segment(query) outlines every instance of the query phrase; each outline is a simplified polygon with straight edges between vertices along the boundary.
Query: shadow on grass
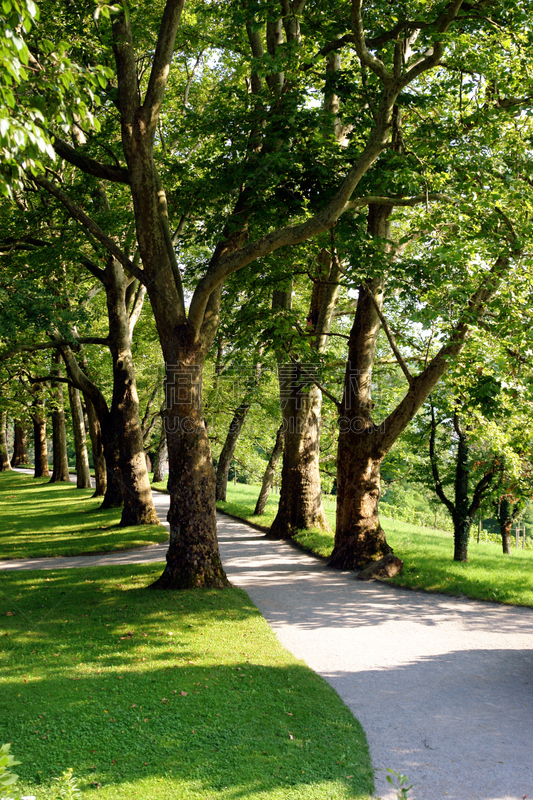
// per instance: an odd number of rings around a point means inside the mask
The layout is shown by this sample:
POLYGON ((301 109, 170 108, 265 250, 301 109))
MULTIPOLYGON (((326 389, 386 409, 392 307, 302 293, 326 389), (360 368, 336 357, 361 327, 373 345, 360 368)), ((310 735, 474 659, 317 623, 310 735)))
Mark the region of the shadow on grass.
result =
POLYGON ((165 541, 168 535, 163 527, 145 525, 123 527, 119 525, 121 508, 100 509, 102 498, 92 498, 92 490, 79 490, 71 484, 49 484, 48 479, 34 479, 18 473, 0 474, 0 498, 4 501, 0 509, 0 558, 14 558, 76 555, 82 553, 99 553, 132 548, 165 541))
POLYGON ((53 572, 11 573, 1 578, 0 636, 4 645, 1 661, 0 740, 13 742, 12 751, 23 763, 17 768, 24 789, 46 793, 54 776, 71 766, 87 797, 98 787, 98 797, 130 796, 138 788, 160 798, 180 796, 180 787, 191 785, 197 798, 216 791, 227 797, 248 797, 272 792, 274 797, 301 795, 275 794, 279 790, 301 790, 303 798, 365 798, 372 792, 372 772, 361 728, 329 685, 282 650, 246 594, 239 590, 152 593, 138 586, 151 583, 160 566, 129 567, 53 572))

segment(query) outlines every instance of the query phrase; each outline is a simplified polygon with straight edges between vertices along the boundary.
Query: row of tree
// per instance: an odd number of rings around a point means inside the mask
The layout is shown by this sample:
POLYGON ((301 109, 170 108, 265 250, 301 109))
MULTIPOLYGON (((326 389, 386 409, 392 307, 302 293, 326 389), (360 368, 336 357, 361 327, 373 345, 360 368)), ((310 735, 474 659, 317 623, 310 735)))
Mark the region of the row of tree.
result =
MULTIPOLYGON (((332 566, 351 570, 390 551, 378 514, 381 464, 445 374, 459 375, 466 349, 479 341, 504 342, 509 375, 518 381, 526 371, 531 186, 531 3, 492 0, 404 3, 354 0, 349 4, 283 0, 206 4, 173 0, 147 8, 101 5, 97 16, 91 6, 49 1, 26 39, 33 66, 16 88, 23 99, 30 90, 46 104, 52 91, 50 44, 69 30, 68 57, 80 74, 97 75, 100 83, 77 104, 74 90, 60 126, 56 116, 48 122, 56 160, 32 166, 4 208, 3 242, 6 357, 50 347, 61 354, 69 383, 82 391, 97 416, 107 469, 107 493, 124 502, 123 523, 153 520, 135 375, 133 331, 148 297, 165 365, 166 397, 164 416, 169 457, 170 547, 158 588, 226 585, 216 542, 216 481, 203 400, 204 369, 212 363, 214 376, 231 375, 247 348, 248 378, 219 465, 219 493, 233 454, 231 437, 241 428, 265 360, 278 365, 284 447, 279 511, 271 531, 272 537, 289 538, 297 528, 327 525, 321 503, 319 434, 323 412, 337 418, 337 518, 332 566), (112 400, 103 393, 85 350, 103 347, 110 351, 112 400), (377 409, 374 386, 378 362, 389 361, 389 388, 377 409)), ((456 497, 456 559, 467 558, 465 532, 473 509, 456 497)), ((432 457, 436 487, 441 485, 435 458, 439 417, 434 415, 432 457)), ((460 389, 453 412, 458 439, 465 393, 460 389)), ((494 475, 503 456, 494 453, 494 475)), ((493 374, 487 363, 478 375, 493 374)))

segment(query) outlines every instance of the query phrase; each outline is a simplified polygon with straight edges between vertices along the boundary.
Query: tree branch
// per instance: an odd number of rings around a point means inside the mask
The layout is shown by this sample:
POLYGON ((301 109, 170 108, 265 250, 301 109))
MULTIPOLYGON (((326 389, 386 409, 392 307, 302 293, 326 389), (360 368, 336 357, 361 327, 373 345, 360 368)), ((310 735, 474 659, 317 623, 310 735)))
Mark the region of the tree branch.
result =
POLYGON ((53 143, 53 147, 56 153, 63 159, 79 169, 86 174, 94 176, 101 179, 129 185, 129 173, 127 168, 102 164, 91 158, 82 154, 79 150, 73 147, 63 140, 54 135, 53 143))
POLYGON ((395 197, 369 196, 357 198, 349 201, 346 205, 344 210, 346 211, 351 209, 358 208, 372 204, 376 204, 388 206, 411 207, 431 201, 440 202, 451 203, 455 202, 454 198, 449 195, 441 193, 428 193, 405 198, 406 197, 395 197))
POLYGON ((54 383, 63 383, 68 385, 74 388, 79 388, 70 378, 63 377, 53 374, 43 376, 33 377, 28 374, 28 379, 30 384, 34 384, 47 382, 54 383))
POLYGON ((351 20, 354 33, 354 43, 357 54, 362 66, 369 68, 375 73, 386 86, 390 86, 394 80, 392 75, 387 69, 382 61, 371 54, 367 47, 365 38, 361 12, 362 8, 362 0, 352 0, 351 20))
POLYGON ((469 517, 473 517, 479 508, 481 504, 484 495, 490 487, 499 466, 499 461, 495 456, 491 467, 483 476, 477 484, 474 491, 470 505, 467 512, 469 517))
MULTIPOLYGON (((444 46, 440 40, 435 40, 432 47, 427 51, 425 55, 418 59, 405 74, 401 80, 401 88, 406 86, 422 74, 438 64, 444 52, 444 46)), ((463 0, 452 0, 447 7, 445 7, 437 19, 435 25, 437 32, 441 34, 446 32, 452 23, 457 17, 459 11, 463 3, 463 0)))
POLYGON ((168 79, 171 61, 174 49, 175 40, 185 0, 167 0, 160 25, 158 38, 148 85, 142 109, 144 117, 152 137, 155 133, 158 119, 168 79))
POLYGON ((59 348, 63 346, 70 346, 80 344, 94 344, 98 345, 109 346, 109 341, 107 338, 93 337, 81 337, 75 341, 63 340, 55 340, 44 343, 37 343, 29 345, 17 344, 11 349, 0 354, 0 362, 20 353, 25 352, 36 352, 53 348, 59 348))
POLYGON ((482 283, 470 298, 466 308, 452 331, 447 343, 443 345, 424 370, 413 379, 408 391, 404 397, 383 423, 379 446, 385 453, 414 416, 438 381, 448 370, 449 362, 462 351, 470 334, 471 323, 482 315, 486 305, 497 289, 509 267, 511 256, 521 255, 517 242, 511 250, 510 254, 500 255, 482 283))
POLYGON ((72 218, 76 220, 80 225, 97 239, 107 250, 127 271, 138 279, 142 283, 146 286, 147 278, 143 271, 134 265, 133 263, 113 241, 110 237, 106 235, 92 219, 76 204, 71 199, 66 193, 44 178, 40 176, 32 176, 33 181, 59 200, 69 212, 72 218))
POLYGON ((383 328, 395 357, 406 378, 409 385, 412 385, 413 377, 410 372, 397 345, 393 334, 389 327, 385 317, 373 293, 369 287, 365 286, 365 290, 370 298, 380 319, 383 328))
POLYGON ((104 284, 106 283, 106 272, 102 269, 84 254, 82 252, 79 257, 81 264, 96 278, 104 284))

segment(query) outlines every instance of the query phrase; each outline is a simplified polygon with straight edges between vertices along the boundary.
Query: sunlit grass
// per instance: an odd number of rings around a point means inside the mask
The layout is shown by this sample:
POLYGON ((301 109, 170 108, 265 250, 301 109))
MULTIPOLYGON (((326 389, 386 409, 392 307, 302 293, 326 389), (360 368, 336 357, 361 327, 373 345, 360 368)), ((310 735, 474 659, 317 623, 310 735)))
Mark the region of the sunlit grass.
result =
MULTIPOLYGON (((453 535, 447 532, 420 527, 412 524, 381 517, 381 522, 386 532, 387 540, 404 563, 403 573, 389 582, 400 586, 453 595, 460 595, 483 600, 493 600, 510 604, 533 606, 533 551, 513 549, 511 555, 503 555, 501 545, 487 542, 470 542, 468 563, 453 562, 453 535)), ((228 502, 217 506, 236 516, 267 527, 272 523, 277 509, 278 495, 270 495, 268 513, 261 517, 252 517, 259 486, 228 485, 228 502)), ((333 550, 333 534, 321 531, 299 531, 295 538, 301 547, 327 559, 333 550)), ((324 502, 327 517, 333 530, 335 523, 335 498, 326 495, 324 502)))
POLYGON ((254 800, 343 800, 369 798, 373 788, 371 767, 363 730, 333 690, 320 678, 283 649, 245 593, 234 588, 221 591, 152 592, 145 589, 160 573, 163 565, 145 565, 37 572, 0 573, 0 741, 12 742, 12 753, 20 760, 21 792, 46 800, 57 797, 53 779, 71 766, 86 800, 149 798, 160 800, 232 800, 239 797, 254 800))
POLYGON ((15 559, 29 557, 64 556, 120 550, 166 541, 169 535, 163 526, 153 525, 119 527, 121 509, 99 510, 103 498, 92 498, 93 490, 76 489, 75 485, 63 483, 50 484, 48 478, 35 479, 30 476, 14 472, 0 473, 0 559, 15 559))

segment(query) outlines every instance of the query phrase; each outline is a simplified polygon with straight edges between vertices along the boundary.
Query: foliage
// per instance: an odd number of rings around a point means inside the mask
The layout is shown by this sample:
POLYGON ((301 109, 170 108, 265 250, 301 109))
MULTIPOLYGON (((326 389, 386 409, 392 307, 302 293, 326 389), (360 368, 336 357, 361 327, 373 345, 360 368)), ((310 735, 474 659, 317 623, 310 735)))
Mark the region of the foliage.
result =
POLYGON ((80 789, 79 789, 77 780, 73 775, 73 769, 69 768, 62 773, 59 777, 54 779, 59 783, 59 790, 57 794, 57 800, 75 800, 80 797, 81 793, 80 789))
POLYGON ((25 173, 34 174, 43 170, 43 163, 56 158, 48 125, 55 124, 68 131, 75 118, 79 124, 87 124, 98 130, 99 124, 93 113, 94 108, 101 103, 97 93, 105 86, 110 73, 106 68, 94 65, 83 67, 73 62, 69 56, 69 43, 60 40, 52 41, 41 35, 39 49, 35 48, 32 35, 39 20, 39 10, 33 0, 3 0, 0 16, 0 151, 1 155, 0 182, 0 194, 13 197, 13 189, 20 190, 25 173))
POLYGON ((407 776, 390 769, 387 769, 387 774, 386 778, 388 783, 396 789, 397 800, 408 800, 408 793, 411 788, 413 788, 413 785, 407 786, 408 780, 407 776))
POLYGON ((0 748, 0 791, 3 795, 7 792, 11 793, 11 788, 17 781, 19 776, 11 771, 10 767, 15 766, 21 763, 14 758, 10 753, 11 743, 3 744, 0 748))
POLYGON ((143 797, 230 800, 238 795, 254 800, 370 800, 373 784, 370 760, 363 730, 330 686, 282 647, 244 591, 232 588, 222 591, 152 592, 145 589, 161 571, 160 564, 70 570, 15 572, 1 574, 1 606, 11 613, 0 615, 0 635, 4 643, 0 673, 0 736, 10 735, 22 761, 20 783, 24 793, 36 794, 40 800, 56 800, 56 778, 71 764, 86 800, 143 797))

